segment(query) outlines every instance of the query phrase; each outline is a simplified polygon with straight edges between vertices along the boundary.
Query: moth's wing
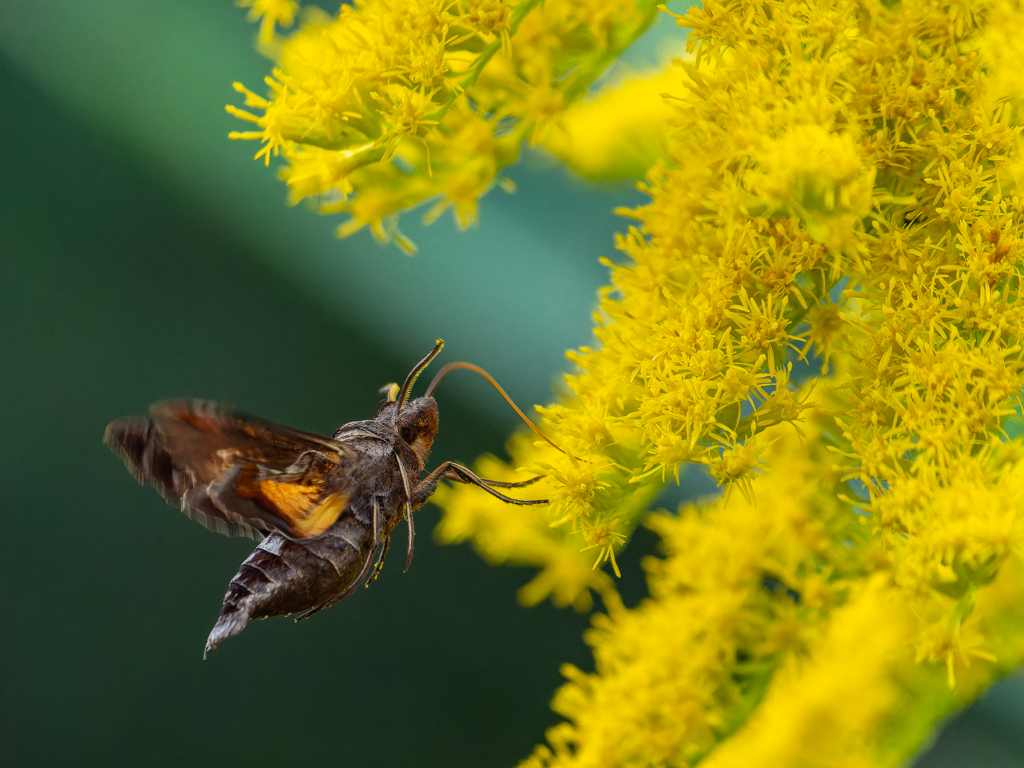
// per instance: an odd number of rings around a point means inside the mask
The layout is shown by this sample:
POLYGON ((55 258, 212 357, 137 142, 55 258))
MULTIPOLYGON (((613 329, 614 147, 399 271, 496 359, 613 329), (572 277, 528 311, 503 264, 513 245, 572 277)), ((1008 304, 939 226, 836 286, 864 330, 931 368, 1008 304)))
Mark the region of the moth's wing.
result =
POLYGON ((348 503, 351 493, 351 472, 345 470, 355 460, 355 453, 342 442, 233 412, 206 400, 177 400, 154 403, 148 417, 122 418, 109 423, 104 436, 105 444, 120 455, 136 479, 157 489, 165 499, 210 529, 227 535, 245 535, 259 540, 274 530, 296 540, 319 535, 335 522, 348 503))

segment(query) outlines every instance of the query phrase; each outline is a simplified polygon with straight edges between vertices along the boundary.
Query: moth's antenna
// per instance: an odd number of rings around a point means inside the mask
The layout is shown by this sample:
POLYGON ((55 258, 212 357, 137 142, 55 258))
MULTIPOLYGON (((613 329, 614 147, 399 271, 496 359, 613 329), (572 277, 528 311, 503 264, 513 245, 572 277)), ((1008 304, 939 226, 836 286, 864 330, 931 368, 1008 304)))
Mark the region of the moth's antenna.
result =
POLYGON ((442 349, 444 344, 443 340, 437 339, 435 348, 424 358, 416 365, 408 375, 400 390, 396 399, 397 405, 396 414, 401 411, 417 378, 422 371, 439 353, 442 349))
POLYGON ((459 369, 466 369, 480 374, 494 386, 529 427, 536 434, 561 453, 568 455, 565 451, 553 442, 539 430, 527 416, 523 413, 499 384, 483 368, 467 362, 452 362, 444 366, 436 375, 426 390, 425 396, 430 397, 440 382, 449 372, 459 369))

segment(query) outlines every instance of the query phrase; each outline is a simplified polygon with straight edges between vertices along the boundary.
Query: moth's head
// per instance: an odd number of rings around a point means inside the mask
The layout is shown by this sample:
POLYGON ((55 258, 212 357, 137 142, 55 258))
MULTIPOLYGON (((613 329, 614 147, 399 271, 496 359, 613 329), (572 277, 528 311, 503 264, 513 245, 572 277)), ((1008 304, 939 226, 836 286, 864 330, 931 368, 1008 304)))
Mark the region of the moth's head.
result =
POLYGON ((438 428, 439 418, 437 402, 429 396, 408 400, 413 385, 421 372, 437 355, 443 347, 443 341, 439 339, 431 352, 412 369, 401 387, 396 384, 390 384, 381 389, 382 393, 387 393, 387 398, 382 404, 375 419, 388 423, 393 427, 403 441, 411 447, 420 462, 420 468, 425 464, 438 428))
POLYGON ((438 431, 439 419, 439 413, 436 401, 431 397, 421 397, 406 402, 398 415, 396 430, 402 440, 410 446, 422 464, 426 463, 434 439, 438 431))

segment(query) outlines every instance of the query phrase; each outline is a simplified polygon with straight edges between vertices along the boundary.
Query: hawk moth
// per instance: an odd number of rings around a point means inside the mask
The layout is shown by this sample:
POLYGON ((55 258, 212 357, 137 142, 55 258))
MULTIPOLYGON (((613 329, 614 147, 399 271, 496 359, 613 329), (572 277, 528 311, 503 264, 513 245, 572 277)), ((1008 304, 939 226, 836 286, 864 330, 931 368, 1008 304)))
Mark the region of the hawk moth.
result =
POLYGON ((412 369, 401 388, 392 385, 374 418, 345 424, 328 438, 244 415, 207 400, 172 400, 153 403, 148 416, 114 419, 105 430, 104 443, 119 455, 138 482, 153 486, 170 503, 210 529, 223 534, 248 536, 261 541, 230 582, 217 620, 207 640, 204 656, 226 638, 239 634, 252 619, 300 613, 299 622, 349 596, 375 576, 383 564, 393 529, 403 518, 409 526, 405 570, 412 562, 414 534, 413 514, 433 495, 441 479, 476 485, 506 503, 524 505, 547 504, 547 500, 516 500, 495 489, 525 487, 539 478, 510 483, 481 479, 466 467, 447 461, 421 479, 439 423, 439 410, 432 394, 443 375, 459 367, 483 374, 538 434, 543 437, 487 373, 470 363, 450 363, 439 372, 423 397, 409 400, 415 379, 440 351, 444 343, 439 339, 434 349, 412 369))

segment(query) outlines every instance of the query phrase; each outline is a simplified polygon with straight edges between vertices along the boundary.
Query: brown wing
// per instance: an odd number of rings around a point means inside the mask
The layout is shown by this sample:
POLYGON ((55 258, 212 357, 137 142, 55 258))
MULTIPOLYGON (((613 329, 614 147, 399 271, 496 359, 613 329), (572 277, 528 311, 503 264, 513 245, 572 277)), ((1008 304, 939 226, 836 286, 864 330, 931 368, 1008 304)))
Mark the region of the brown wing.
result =
POLYGON ((119 419, 108 424, 103 438, 106 445, 119 454, 138 481, 155 487, 165 499, 208 528, 227 535, 243 535, 259 539, 274 531, 296 539, 315 537, 331 526, 349 502, 349 473, 344 470, 355 454, 339 441, 238 414, 207 400, 174 400, 155 403, 150 407, 150 416, 119 419))

